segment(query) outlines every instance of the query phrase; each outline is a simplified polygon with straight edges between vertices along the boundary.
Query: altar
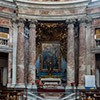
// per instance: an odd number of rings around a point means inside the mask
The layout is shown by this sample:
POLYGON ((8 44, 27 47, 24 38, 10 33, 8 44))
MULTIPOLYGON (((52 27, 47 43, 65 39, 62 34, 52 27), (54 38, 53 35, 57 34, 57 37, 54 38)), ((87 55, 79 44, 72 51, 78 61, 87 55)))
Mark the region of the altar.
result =
POLYGON ((55 89, 54 88, 56 89, 59 88, 63 88, 61 84, 61 79, 59 78, 41 78, 41 83, 43 83, 43 88, 55 89))

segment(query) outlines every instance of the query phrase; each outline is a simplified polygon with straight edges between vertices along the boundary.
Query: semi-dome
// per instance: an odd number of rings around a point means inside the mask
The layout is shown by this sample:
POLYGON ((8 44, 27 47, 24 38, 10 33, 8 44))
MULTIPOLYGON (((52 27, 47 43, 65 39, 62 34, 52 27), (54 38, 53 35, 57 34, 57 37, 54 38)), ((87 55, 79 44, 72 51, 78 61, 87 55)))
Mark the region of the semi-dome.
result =
MULTIPOLYGON (((59 2, 68 1, 81 1, 83 0, 17 0, 19 1, 31 1, 44 2, 58 2, 61 1, 59 2)), ((16 1, 18 1, 16 0, 14 0, 16 1)), ((10 1, 11 0, 9 0, 9 1, 10 1)))

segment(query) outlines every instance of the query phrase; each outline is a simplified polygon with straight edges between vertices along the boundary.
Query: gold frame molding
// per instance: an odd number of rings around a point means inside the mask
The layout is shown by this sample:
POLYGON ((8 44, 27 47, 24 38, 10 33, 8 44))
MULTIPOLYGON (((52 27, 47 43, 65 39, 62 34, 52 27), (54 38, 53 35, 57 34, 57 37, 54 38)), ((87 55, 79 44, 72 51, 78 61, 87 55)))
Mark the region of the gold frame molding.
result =
MULTIPOLYGON (((48 41, 50 42, 46 41, 41 43, 41 48, 40 61, 40 68, 42 72, 47 72, 48 71, 47 67, 45 70, 43 67, 43 54, 42 56, 43 51, 42 44, 48 44, 46 45, 55 44, 59 44, 60 45, 60 43, 59 41, 48 41)), ((52 71, 56 71, 56 72, 60 71, 61 67, 61 54, 60 50, 61 46, 60 46, 59 47, 59 51, 58 64, 58 68, 57 69, 53 69, 52 71)))

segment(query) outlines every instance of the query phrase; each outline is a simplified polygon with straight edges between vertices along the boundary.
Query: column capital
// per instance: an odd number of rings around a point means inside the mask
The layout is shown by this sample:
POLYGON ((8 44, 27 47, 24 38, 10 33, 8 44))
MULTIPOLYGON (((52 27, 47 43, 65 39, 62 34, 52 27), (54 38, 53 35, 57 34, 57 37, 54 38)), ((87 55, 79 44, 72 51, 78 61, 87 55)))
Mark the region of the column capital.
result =
POLYGON ((18 22, 16 18, 12 18, 11 22, 12 24, 15 23, 17 24, 18 22))
POLYGON ((32 20, 31 18, 30 23, 30 28, 34 28, 35 29, 36 28, 37 20, 32 20))
POLYGON ((17 21, 18 25, 18 27, 21 27, 19 26, 24 27, 25 19, 21 18, 20 17, 17 21))
POLYGON ((68 29, 73 29, 74 27, 74 23, 69 23, 68 25, 68 29))
POLYGON ((87 24, 92 22, 92 18, 88 17, 82 17, 84 18, 80 18, 77 20, 81 23, 86 23, 87 24))
POLYGON ((76 19, 66 19, 66 23, 71 24, 73 24, 73 26, 76 21, 76 19))

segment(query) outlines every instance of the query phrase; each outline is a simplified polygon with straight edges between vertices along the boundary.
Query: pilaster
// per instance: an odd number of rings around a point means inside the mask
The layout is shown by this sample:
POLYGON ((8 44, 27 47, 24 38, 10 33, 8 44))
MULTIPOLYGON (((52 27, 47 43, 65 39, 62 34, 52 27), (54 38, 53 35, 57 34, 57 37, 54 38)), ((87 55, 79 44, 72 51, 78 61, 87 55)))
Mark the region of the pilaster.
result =
POLYGON ((16 60, 17 56, 17 44, 18 30, 17 23, 16 19, 13 19, 13 24, 12 22, 13 26, 13 60, 12 73, 12 85, 15 85, 16 83, 16 73, 17 75, 16 71, 17 73, 17 67, 16 69, 17 65, 16 67, 17 62, 16 64, 17 58, 16 60))
MULTIPOLYGON (((12 82, 12 72, 13 60, 12 62, 13 57, 13 53, 11 52, 9 53, 8 54, 8 79, 7 86, 10 87, 12 82)), ((9 41, 8 42, 8 46, 11 48, 13 48, 13 27, 10 23, 9 30, 9 35, 8 39, 9 41)))

